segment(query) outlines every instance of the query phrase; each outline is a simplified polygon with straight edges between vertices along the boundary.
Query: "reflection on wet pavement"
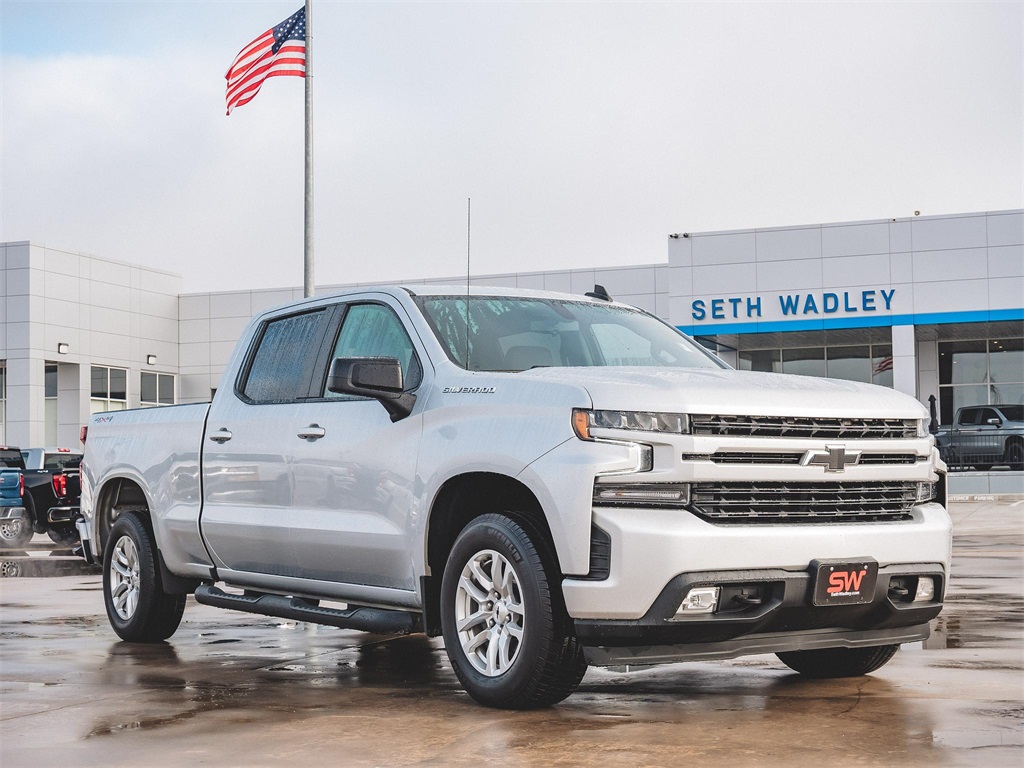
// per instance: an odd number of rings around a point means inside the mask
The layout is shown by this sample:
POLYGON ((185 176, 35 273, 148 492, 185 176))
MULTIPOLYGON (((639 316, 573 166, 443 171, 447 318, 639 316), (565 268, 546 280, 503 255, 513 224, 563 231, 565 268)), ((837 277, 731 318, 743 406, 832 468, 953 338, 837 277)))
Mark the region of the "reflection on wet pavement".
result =
POLYGON ((43 577, 77 576, 81 575, 98 574, 101 570, 99 566, 90 566, 80 557, 75 557, 70 549, 55 549, 49 552, 35 550, 31 552, 15 550, 0 550, 0 578, 43 577))
MULTIPOLYGON (((421 636, 389 638, 212 609, 190 601, 181 630, 167 643, 146 645, 117 642, 103 612, 98 571, 59 579, 14 578, 0 581, 0 765, 120 765, 175 766, 186 764, 269 766, 300 762, 310 765, 624 766, 724 765, 1017 766, 1023 764, 1022 551, 1021 515, 1011 519, 1002 506, 987 517, 973 510, 967 535, 958 536, 947 610, 933 623, 934 636, 916 649, 907 647, 874 676, 832 681, 805 680, 769 655, 712 664, 679 664, 627 673, 591 669, 577 693, 558 706, 536 712, 505 712, 478 707, 461 689, 445 658, 442 641, 421 636)), ((49 561, 35 554, 12 560, 49 561)))

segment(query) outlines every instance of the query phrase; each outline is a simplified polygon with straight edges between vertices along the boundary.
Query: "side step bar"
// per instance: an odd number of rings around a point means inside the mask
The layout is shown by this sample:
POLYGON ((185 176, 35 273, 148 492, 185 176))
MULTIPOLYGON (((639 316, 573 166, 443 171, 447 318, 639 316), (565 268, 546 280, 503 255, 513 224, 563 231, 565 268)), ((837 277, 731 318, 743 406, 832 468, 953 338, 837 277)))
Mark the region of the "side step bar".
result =
POLYGON ((359 607, 343 610, 321 607, 314 601, 301 598, 259 593, 247 593, 243 595, 228 594, 213 585, 200 585, 195 592, 195 599, 200 603, 217 607, 270 616, 380 634, 408 634, 421 631, 420 615, 404 611, 365 607, 359 607))

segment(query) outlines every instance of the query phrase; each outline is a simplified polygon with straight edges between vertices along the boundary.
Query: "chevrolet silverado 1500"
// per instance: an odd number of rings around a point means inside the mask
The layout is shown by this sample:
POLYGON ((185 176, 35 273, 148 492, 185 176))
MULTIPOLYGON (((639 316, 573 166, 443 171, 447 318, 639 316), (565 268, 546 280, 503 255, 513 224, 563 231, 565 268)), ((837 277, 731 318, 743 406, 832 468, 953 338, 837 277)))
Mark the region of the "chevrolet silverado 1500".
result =
POLYGON ((369 288, 309 299, 255 316, 237 345, 212 403, 97 414, 90 418, 84 459, 81 533, 86 557, 103 559, 105 608, 114 631, 126 641, 159 641, 176 632, 189 593, 204 604, 367 631, 442 635, 453 669, 470 695, 484 704, 515 709, 561 701, 576 688, 588 665, 621 666, 771 653, 802 674, 821 677, 863 675, 886 663, 902 643, 921 640, 941 608, 949 573, 951 529, 944 502, 944 469, 927 429, 927 412, 915 399, 889 389, 837 380, 734 371, 667 323, 596 292, 591 299, 542 291, 369 288))

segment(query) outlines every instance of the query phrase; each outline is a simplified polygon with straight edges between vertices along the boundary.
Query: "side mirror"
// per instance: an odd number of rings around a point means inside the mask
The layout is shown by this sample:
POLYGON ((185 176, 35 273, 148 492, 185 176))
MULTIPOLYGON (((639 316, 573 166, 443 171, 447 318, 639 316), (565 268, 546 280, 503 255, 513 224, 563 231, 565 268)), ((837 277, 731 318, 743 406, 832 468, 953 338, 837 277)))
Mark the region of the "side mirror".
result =
POLYGON ((390 415, 393 422, 410 415, 415 399, 415 395, 403 391, 404 381, 400 362, 396 358, 378 357, 362 357, 360 358, 336 358, 332 363, 327 380, 327 391, 342 394, 349 394, 377 399, 383 405, 390 415))
POLYGON ((986 419, 986 424, 996 426, 1001 426, 1002 420, 996 417, 986 419))

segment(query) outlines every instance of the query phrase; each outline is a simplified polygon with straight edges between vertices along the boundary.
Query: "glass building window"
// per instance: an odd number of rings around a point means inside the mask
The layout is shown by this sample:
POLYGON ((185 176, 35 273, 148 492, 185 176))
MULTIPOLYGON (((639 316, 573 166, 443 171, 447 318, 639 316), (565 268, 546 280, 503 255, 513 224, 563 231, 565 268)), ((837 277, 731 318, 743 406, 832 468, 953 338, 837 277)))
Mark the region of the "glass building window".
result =
POLYGON ((815 348, 787 349, 782 349, 782 372, 788 374, 826 377, 825 347, 813 347, 815 348))
POLYGON ((746 370, 781 373, 781 350, 775 349, 768 350, 759 350, 741 351, 738 356, 739 370, 746 370))
POLYGON ((174 376, 170 374, 161 374, 150 372, 141 372, 140 399, 141 405, 147 407, 165 405, 173 405, 175 401, 174 394, 174 376))
POLYGON ((44 370, 44 443, 48 446, 57 446, 58 418, 58 368, 57 364, 46 363, 44 370))
POLYGON ((939 362, 940 423, 951 424, 959 408, 989 405, 1024 405, 1024 337, 981 340, 938 342, 939 362))
POLYGON ((90 413, 123 410, 127 408, 127 369, 91 366, 91 388, 90 413))
POLYGON ((827 377, 892 387, 892 344, 865 344, 836 346, 783 349, 743 350, 738 353, 738 366, 740 370, 747 370, 827 377))

